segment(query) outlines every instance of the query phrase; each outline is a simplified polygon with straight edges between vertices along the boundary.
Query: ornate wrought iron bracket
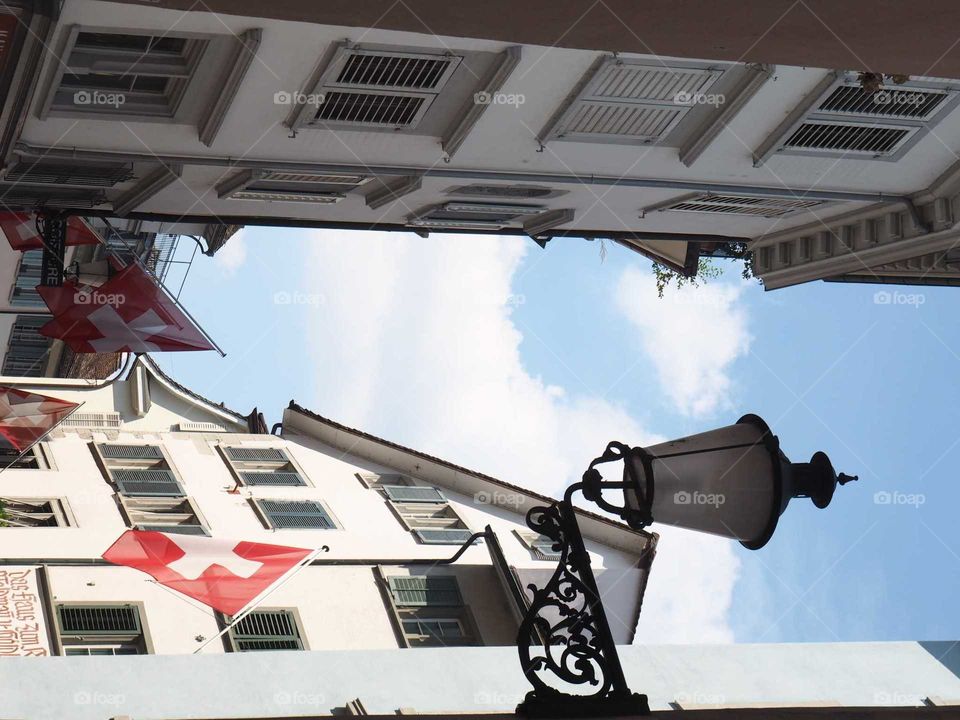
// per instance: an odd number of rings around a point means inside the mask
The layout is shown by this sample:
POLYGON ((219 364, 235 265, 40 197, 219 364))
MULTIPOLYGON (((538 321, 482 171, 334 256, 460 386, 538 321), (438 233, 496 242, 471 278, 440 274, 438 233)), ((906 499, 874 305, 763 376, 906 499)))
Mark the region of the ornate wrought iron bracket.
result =
POLYGON ((518 649, 523 672, 534 688, 517 708, 518 714, 530 717, 567 717, 643 715, 650 714, 646 696, 631 692, 626 682, 571 500, 572 492, 585 488, 583 483, 577 483, 567 490, 564 500, 549 506, 534 507, 527 514, 526 520, 530 528, 553 541, 553 548, 561 553, 557 569, 543 588, 528 586, 535 595, 518 632, 518 649), (552 676, 568 686, 586 686, 591 692, 583 694, 567 693, 546 683, 544 676, 552 676))

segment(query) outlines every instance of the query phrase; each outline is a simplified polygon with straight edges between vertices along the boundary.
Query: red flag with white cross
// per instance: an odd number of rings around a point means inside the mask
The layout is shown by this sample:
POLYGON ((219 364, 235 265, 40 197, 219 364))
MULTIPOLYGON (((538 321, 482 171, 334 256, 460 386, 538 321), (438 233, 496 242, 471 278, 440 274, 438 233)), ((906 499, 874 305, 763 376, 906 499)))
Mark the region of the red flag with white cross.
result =
POLYGON ((12 449, 19 453, 25 451, 79 407, 79 404, 40 394, 0 385, 0 448, 12 449))
MULTIPOLYGON (((44 248, 44 242, 36 227, 36 215, 32 213, 8 212, 0 212, 0 228, 11 247, 15 250, 24 251, 44 248)), ((80 217, 70 216, 67 221, 65 244, 69 246, 95 244, 101 242, 99 237, 80 217)))
POLYGON ((65 341, 76 353, 136 352, 211 350, 216 349, 195 324, 138 264, 130 264, 97 288, 81 287, 70 281, 59 287, 38 286, 37 290, 54 316, 52 320, 40 328, 40 334, 65 341))
POLYGON ((307 549, 261 543, 148 531, 128 530, 102 555, 109 562, 138 569, 150 575, 163 585, 178 591, 228 615, 235 615, 314 552, 307 549))

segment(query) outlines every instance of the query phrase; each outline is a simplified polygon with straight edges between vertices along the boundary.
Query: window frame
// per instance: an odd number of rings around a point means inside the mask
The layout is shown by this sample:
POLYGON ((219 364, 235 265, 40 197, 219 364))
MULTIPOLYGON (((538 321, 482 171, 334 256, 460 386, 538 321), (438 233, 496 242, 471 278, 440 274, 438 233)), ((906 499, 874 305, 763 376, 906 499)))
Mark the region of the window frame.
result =
POLYGON ((58 601, 51 604, 53 633, 59 656, 67 656, 67 649, 71 647, 85 648, 124 646, 137 648, 137 654, 155 654, 146 619, 145 606, 142 601, 115 601, 111 602, 89 601, 58 601), (139 632, 135 634, 131 633, 103 633, 93 632, 85 634, 63 632, 60 609, 65 607, 74 608, 131 608, 136 612, 139 632))
POLYGON ((376 576, 386 600, 391 618, 398 640, 403 648, 424 647, 449 647, 480 646, 484 645, 477 623, 469 604, 464 601, 457 576, 450 574, 428 573, 420 575, 385 574, 382 566, 376 566, 376 576), (459 604, 436 604, 414 605, 399 602, 390 579, 397 578, 426 578, 430 576, 448 578, 453 581, 459 600, 459 604), (464 634, 450 642, 444 642, 434 636, 408 633, 404 625, 405 620, 422 622, 434 620, 457 620, 464 634), (439 642, 431 642, 432 638, 439 642))
POLYGON ((448 500, 441 502, 398 502, 386 499, 391 510, 404 528, 413 535, 420 544, 431 545, 461 545, 469 538, 453 539, 446 541, 433 541, 425 539, 420 530, 456 530, 463 531, 468 536, 475 533, 448 500), (449 516, 438 520, 451 520, 451 524, 439 522, 433 523, 428 521, 418 522, 416 516, 409 511, 420 507, 437 512, 445 513, 449 516))
MULTIPOLYGON (((241 621, 257 613, 269 613, 278 614, 282 613, 287 615, 296 633, 296 640, 300 644, 300 648, 246 649, 241 649, 238 644, 246 639, 253 640, 258 637, 271 638, 292 637, 290 636, 239 636, 235 631, 235 626, 230 628, 226 634, 227 644, 231 653, 274 651, 305 651, 310 650, 299 611, 298 607, 258 607, 246 615, 241 621)), ((229 626, 234 619, 228 616, 224 619, 229 626)))
MULTIPOLYGON (((206 64, 215 35, 202 33, 170 32, 157 28, 116 28, 73 24, 66 29, 58 57, 65 59, 53 68, 43 105, 39 109, 39 119, 45 120, 51 117, 106 119, 177 123, 182 121, 181 114, 184 99, 188 96, 199 69, 206 64), (98 50, 106 57, 88 67, 80 65, 75 59, 81 34, 131 36, 143 38, 175 38, 185 40, 184 49, 179 55, 183 62, 165 65, 158 60, 144 62, 144 53, 138 54, 136 50, 118 50, 105 47, 98 50), (129 72, 138 67, 151 71, 143 76, 150 77, 166 77, 169 85, 162 94, 121 90, 114 88, 72 87, 63 85, 64 77, 79 69, 81 74, 93 74, 99 71, 107 75, 123 77, 137 74, 129 72), (57 96, 62 93, 77 92, 85 90, 107 94, 139 95, 148 96, 159 95, 167 99, 161 111, 153 111, 148 102, 124 104, 120 107, 75 104, 71 107, 58 103, 57 96)), ((79 52, 81 56, 86 52, 81 44, 79 52)))
POLYGON ((342 530, 343 528, 338 519, 332 512, 325 502, 317 498, 266 497, 250 497, 248 500, 265 529, 275 532, 280 531, 319 531, 342 530), (320 507, 333 526, 328 528, 318 527, 277 527, 268 512, 262 506, 263 501, 281 503, 315 503, 320 507))
MULTIPOLYGON (((179 533, 204 536, 210 536, 209 525, 193 498, 189 496, 156 496, 138 495, 130 496, 117 492, 116 498, 127 525, 131 529, 151 531, 177 533, 173 528, 182 527, 195 527, 199 529, 200 533, 179 533), (135 522, 134 513, 143 512, 151 512, 155 514, 163 514, 163 511, 144 510, 133 506, 140 503, 151 503, 169 503, 186 504, 196 521, 196 525, 164 525, 160 523, 145 523, 135 522)), ((170 514, 184 514, 171 512, 170 514)))
POLYGON ((514 534, 535 560, 556 563, 562 558, 562 551, 555 551, 551 549, 541 549, 538 545, 546 543, 554 543, 551 539, 538 533, 514 529, 514 534))
POLYGON ((412 47, 408 46, 354 45, 347 42, 339 42, 332 45, 300 92, 297 98, 323 97, 335 93, 347 95, 381 95, 391 97, 404 97, 421 98, 421 103, 408 123, 400 125, 359 121, 317 119, 320 105, 301 102, 295 104, 285 124, 293 130, 321 130, 338 129, 365 132, 415 132, 428 112, 436 103, 465 59, 465 55, 445 49, 412 47), (337 78, 353 57, 361 55, 388 56, 422 59, 447 58, 451 60, 433 88, 404 88, 396 86, 338 82, 337 78))
POLYGON ((131 497, 154 497, 158 498, 171 497, 187 497, 184 481, 162 443, 134 441, 119 442, 115 441, 105 442, 95 442, 90 442, 90 447, 101 470, 107 482, 114 486, 116 494, 131 497), (137 493, 133 494, 121 491, 121 486, 113 475, 113 470, 165 470, 170 473, 179 489, 179 494, 161 493, 137 493), (101 451, 101 446, 130 446, 153 447, 158 448, 161 458, 156 459, 132 459, 106 458, 101 451), (150 462, 150 466, 145 465, 150 462))
POLYGON ((23 526, 1 524, 7 522, 7 518, 0 518, 0 529, 55 529, 77 527, 76 521, 66 497, 59 496, 41 497, 5 496, 0 496, 0 507, 6 512, 8 503, 12 502, 19 503, 49 503, 51 508, 50 514, 57 520, 57 525, 41 525, 33 526, 29 525, 23 526))
POLYGON ((252 488, 263 487, 273 490, 277 488, 314 488, 313 484, 286 446, 258 446, 230 443, 217 443, 215 447, 219 455, 226 465, 237 487, 243 487, 252 488), (267 475, 279 472, 290 472, 298 476, 300 484, 254 483, 248 483, 242 476, 243 472, 262 473, 267 475), (277 450, 284 455, 285 460, 281 461, 257 460, 234 460, 229 457, 229 449, 277 450), (289 466, 290 470, 281 469, 289 466), (273 468, 269 473, 268 468, 273 468))
POLYGON ((11 377, 44 377, 50 361, 53 339, 39 334, 39 327, 53 319, 49 314, 23 312, 16 314, 8 336, 6 349, 0 374, 11 377), (37 359, 14 357, 13 351, 16 346, 21 347, 38 348, 44 347, 37 359), (32 345, 24 343, 22 337, 17 340, 18 329, 21 336, 26 331, 31 335, 43 340, 32 345), (28 373, 22 372, 23 368, 8 368, 8 364, 17 363, 23 364, 30 362, 28 373), (32 322, 38 327, 25 327, 32 322))

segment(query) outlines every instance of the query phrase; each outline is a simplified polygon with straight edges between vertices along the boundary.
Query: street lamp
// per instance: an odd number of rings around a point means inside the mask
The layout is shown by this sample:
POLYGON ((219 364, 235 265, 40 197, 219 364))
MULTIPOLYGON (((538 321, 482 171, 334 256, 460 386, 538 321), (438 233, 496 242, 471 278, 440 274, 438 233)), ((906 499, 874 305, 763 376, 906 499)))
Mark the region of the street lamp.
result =
POLYGON ((778 439, 758 415, 745 415, 733 425, 644 448, 613 442, 590 464, 581 481, 568 487, 562 501, 530 509, 526 518, 530 528, 554 541, 554 547, 561 555, 556 572, 542 588, 537 588, 517 635, 522 669, 534 688, 518 708, 518 713, 533 717, 574 717, 649 714, 646 696, 631 692, 626 683, 574 511, 571 496, 578 491, 601 508, 618 516, 637 530, 656 522, 731 538, 756 551, 770 540, 779 519, 792 497, 809 497, 819 509, 828 506, 837 486, 858 478, 836 473, 827 455, 817 451, 807 463, 791 463, 780 449, 778 439), (622 481, 606 481, 596 466, 618 460, 624 463, 622 481), (547 684, 543 675, 552 675, 567 686, 590 685, 594 689, 588 694, 573 694, 547 684), (622 492, 622 504, 613 504, 603 496, 605 490, 622 492))

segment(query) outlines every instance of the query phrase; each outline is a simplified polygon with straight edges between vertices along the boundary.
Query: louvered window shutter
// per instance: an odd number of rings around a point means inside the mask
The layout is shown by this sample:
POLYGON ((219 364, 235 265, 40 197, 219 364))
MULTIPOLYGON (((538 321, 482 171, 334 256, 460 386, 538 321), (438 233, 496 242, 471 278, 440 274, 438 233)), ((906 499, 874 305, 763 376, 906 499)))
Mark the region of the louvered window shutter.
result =
POLYGON ((62 634, 67 635, 139 635, 141 631, 140 619, 138 610, 131 606, 59 606, 57 610, 62 634))
POLYGON ((384 485, 383 489, 390 500, 397 502, 444 502, 447 500, 440 491, 436 488, 428 486, 396 486, 384 485))
POLYGON ((237 447, 230 447, 225 449, 229 460, 254 462, 258 461, 275 462, 285 462, 289 460, 284 451, 276 448, 259 448, 237 447))
POLYGON ((232 630, 237 649, 241 651, 282 650, 298 650, 303 648, 292 613, 280 609, 279 611, 254 611, 248 614, 234 626, 232 630))
POLYGON ((121 445, 100 445, 99 448, 104 458, 113 459, 136 460, 156 460, 164 459, 159 447, 155 446, 121 445))
POLYGON ((261 509, 268 518, 273 527, 279 529, 335 529, 335 525, 332 519, 320 503, 313 501, 290 501, 260 500, 259 504, 261 509))
POLYGON ((302 477, 296 472, 284 471, 240 471, 239 474, 244 484, 250 486, 264 485, 267 486, 305 486, 306 484, 302 477))
POLYGON ((473 534, 469 529, 426 529, 420 528, 413 531, 422 543, 427 544, 462 544, 468 540, 473 534))
POLYGON ((128 469, 111 469, 111 475, 119 490, 122 494, 132 496, 181 496, 185 494, 171 471, 162 469, 146 469, 142 470, 128 469))
POLYGON ((398 607, 416 607, 439 606, 457 607, 463 604, 461 595, 455 578, 443 576, 411 576, 409 577, 392 577, 388 578, 389 587, 395 603, 398 607))

